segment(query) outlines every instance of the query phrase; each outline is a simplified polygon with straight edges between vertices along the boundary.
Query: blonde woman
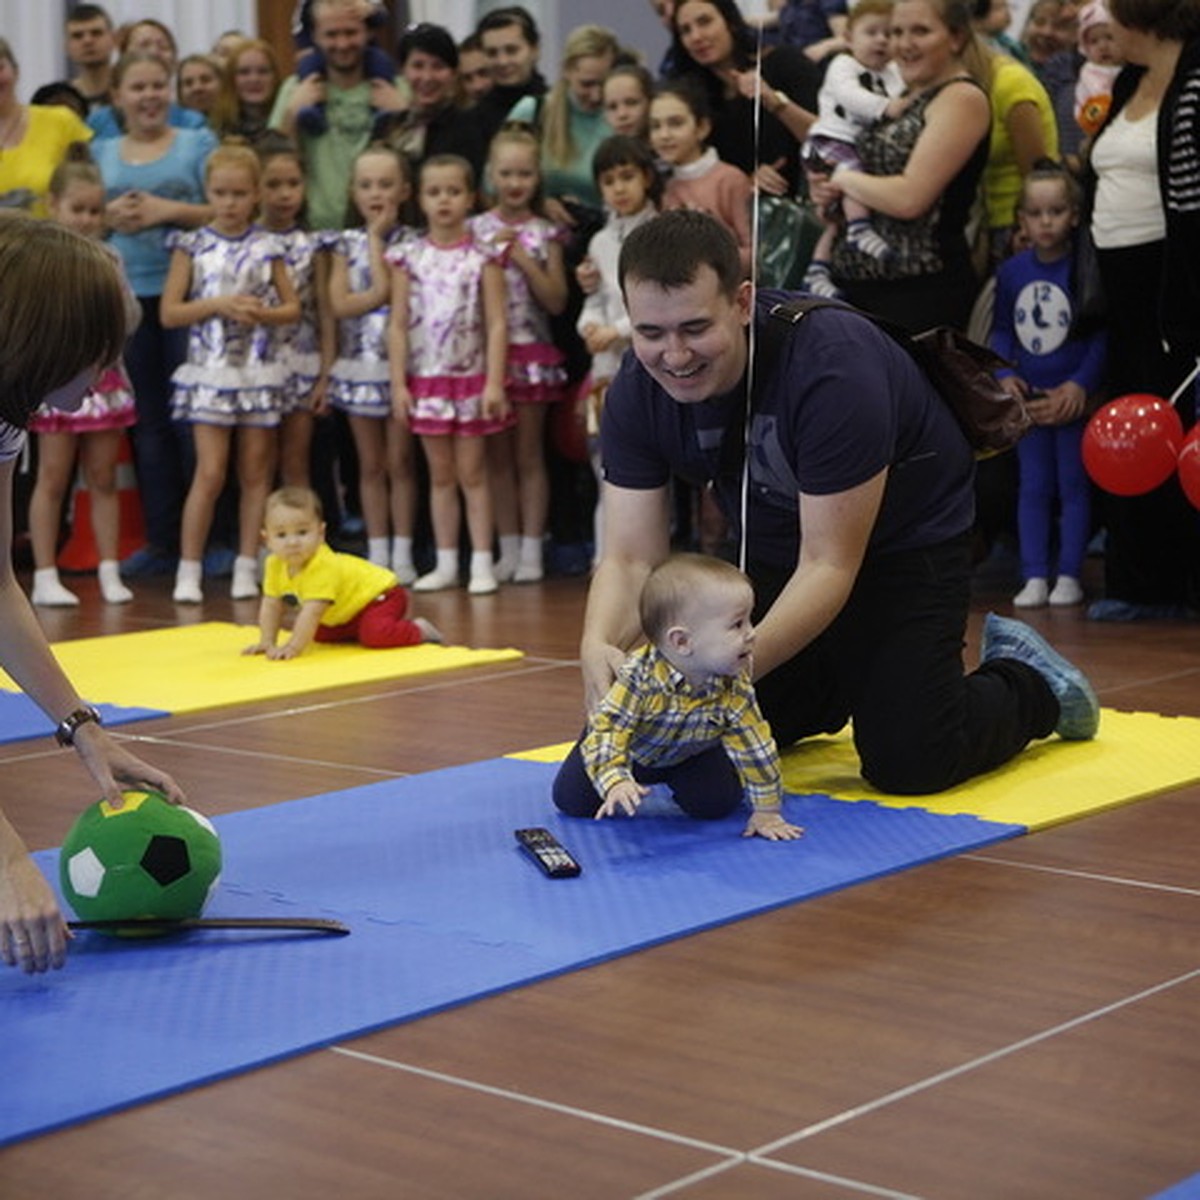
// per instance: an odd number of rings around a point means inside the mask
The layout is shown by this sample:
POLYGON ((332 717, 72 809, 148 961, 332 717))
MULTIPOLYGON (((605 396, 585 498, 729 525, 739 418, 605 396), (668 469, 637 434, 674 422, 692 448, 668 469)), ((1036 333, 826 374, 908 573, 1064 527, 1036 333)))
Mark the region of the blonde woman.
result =
POLYGON ((565 42, 560 77, 544 98, 529 96, 518 102, 509 113, 509 120, 531 124, 539 133, 547 215, 557 223, 574 226, 578 214, 571 207, 580 205, 599 210, 601 202, 592 174, 592 159, 598 145, 612 132, 603 113, 602 96, 604 79, 616 63, 621 47, 612 31, 592 24, 574 28, 565 42))

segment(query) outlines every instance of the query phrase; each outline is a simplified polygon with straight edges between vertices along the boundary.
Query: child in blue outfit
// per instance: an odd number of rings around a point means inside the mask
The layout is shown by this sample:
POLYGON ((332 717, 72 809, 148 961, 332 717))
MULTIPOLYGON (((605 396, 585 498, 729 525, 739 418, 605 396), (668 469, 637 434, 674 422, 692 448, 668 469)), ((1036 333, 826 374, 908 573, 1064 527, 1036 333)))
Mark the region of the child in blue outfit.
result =
POLYGON ((1004 386, 1026 400, 1036 426, 1019 442, 1018 536, 1023 585, 1013 600, 1015 607, 1068 606, 1083 602, 1080 574, 1090 533, 1090 486, 1082 463, 1081 446, 1088 400, 1102 382, 1106 351, 1103 333, 1072 338, 1073 300, 1071 285, 1074 231, 1080 215, 1078 183, 1063 167, 1042 159, 1025 178, 1016 216, 1028 248, 998 267, 992 347, 1015 365, 1015 371, 1001 378, 1004 386), (1059 506, 1057 570, 1054 586, 1050 588, 1052 539, 1056 500, 1059 506))

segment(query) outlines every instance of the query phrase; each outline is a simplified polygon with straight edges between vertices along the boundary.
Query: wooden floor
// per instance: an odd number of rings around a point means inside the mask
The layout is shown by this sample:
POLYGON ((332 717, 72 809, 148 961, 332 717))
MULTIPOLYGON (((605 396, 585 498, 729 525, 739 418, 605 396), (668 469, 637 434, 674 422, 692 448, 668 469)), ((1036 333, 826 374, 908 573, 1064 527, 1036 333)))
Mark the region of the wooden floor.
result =
MULTIPOLYGON (((0 1195, 4 1200, 438 1198, 461 1200, 654 1197, 842 1200, 858 1196, 967 1200, 1139 1200, 1200 1171, 1200 785, 661 946, 0 1151, 0 1195)), ((575 650, 586 581, 560 578, 475 600, 459 593, 422 598, 422 609, 456 641, 524 648, 521 663, 152 721, 120 731, 184 783, 195 806, 214 814, 489 757, 573 737, 582 716, 575 650)), ((1200 625, 1110 626, 1089 623, 1077 612, 1041 612, 1031 620, 1090 673, 1105 706, 1200 717, 1200 625)), ((75 758, 40 742, 0 748, 0 796, 34 846, 57 845, 89 791, 75 758)), ((132 606, 106 609, 87 578, 80 612, 42 612, 52 640, 204 619, 253 621, 254 603, 232 603, 214 583, 202 613, 175 611, 166 581, 139 582, 132 606)), ((972 622, 968 661, 976 656, 979 613, 1008 603, 982 590, 972 622)), ((0 1095, 20 1082, 5 1076, 0 1047, 0 1095)))

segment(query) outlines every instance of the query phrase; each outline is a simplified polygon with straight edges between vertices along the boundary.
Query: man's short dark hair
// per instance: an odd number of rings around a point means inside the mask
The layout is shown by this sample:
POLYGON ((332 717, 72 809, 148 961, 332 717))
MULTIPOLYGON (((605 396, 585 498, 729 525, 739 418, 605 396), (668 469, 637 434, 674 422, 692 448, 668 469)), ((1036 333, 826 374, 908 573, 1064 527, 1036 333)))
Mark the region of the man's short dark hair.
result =
POLYGON ((734 296, 744 277, 738 246, 733 234, 720 222, 708 214, 696 210, 678 209, 660 214, 630 232, 623 243, 618 262, 618 281, 624 294, 628 279, 656 284, 666 290, 682 288, 694 282, 701 268, 706 265, 715 271, 721 291, 728 297, 734 296))
POLYGON ((101 5, 92 3, 81 3, 75 5, 68 13, 65 20, 67 24, 89 22, 98 19, 103 20, 109 30, 113 30, 113 23, 110 15, 101 5))
POLYGON ((540 32, 532 14, 521 5, 513 5, 495 9, 483 16, 476 25, 476 33, 481 35, 487 31, 499 29, 514 25, 519 26, 526 42, 535 47, 540 45, 540 32))

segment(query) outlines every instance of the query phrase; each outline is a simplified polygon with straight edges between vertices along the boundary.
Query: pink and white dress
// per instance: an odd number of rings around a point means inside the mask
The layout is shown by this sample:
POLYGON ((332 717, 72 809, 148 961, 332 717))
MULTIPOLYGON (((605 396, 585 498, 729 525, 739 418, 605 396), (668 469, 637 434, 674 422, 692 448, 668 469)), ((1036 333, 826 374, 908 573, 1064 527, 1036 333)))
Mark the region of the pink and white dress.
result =
POLYGON ((497 251, 469 234, 449 247, 436 244, 424 234, 387 250, 386 259, 393 268, 405 271, 410 279, 407 381, 414 401, 409 426, 418 435, 480 436, 500 431, 513 423, 513 419, 484 416, 482 400, 486 377, 486 337, 482 293, 484 266, 499 259, 497 251))
MULTIPOLYGON (((117 363, 103 372, 84 398, 78 409, 72 412, 64 412, 41 405, 30 418, 28 429, 35 433, 65 433, 82 434, 128 428, 136 423, 136 406, 132 385, 122 363, 117 363)), ((130 335, 141 321, 141 307, 126 280, 119 256, 107 243, 100 243, 119 269, 124 293, 127 330, 130 335)))
POLYGON ((494 209, 474 218, 472 223, 476 238, 501 252, 505 269, 507 301, 508 351, 506 370, 506 392, 513 405, 553 403, 563 398, 567 379, 564 354, 553 342, 549 316, 536 299, 525 274, 509 261, 510 244, 497 236, 506 230, 515 230, 517 240, 531 257, 543 267, 547 266, 551 244, 564 241, 564 231, 543 217, 535 216, 514 224, 507 221, 494 209))

